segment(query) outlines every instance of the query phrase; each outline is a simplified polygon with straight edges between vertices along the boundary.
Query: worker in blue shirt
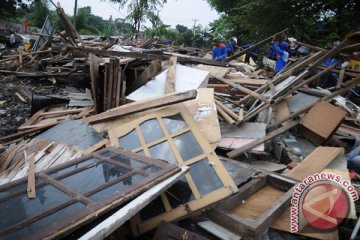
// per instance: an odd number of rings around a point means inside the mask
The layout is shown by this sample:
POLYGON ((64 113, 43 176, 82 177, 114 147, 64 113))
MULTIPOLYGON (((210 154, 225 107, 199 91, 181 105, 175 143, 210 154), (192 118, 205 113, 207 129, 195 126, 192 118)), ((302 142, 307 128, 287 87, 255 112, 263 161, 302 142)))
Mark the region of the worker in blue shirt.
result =
POLYGON ((276 38, 274 35, 272 43, 272 48, 275 50, 277 57, 275 68, 275 72, 278 72, 285 67, 288 61, 289 56, 288 49, 288 43, 284 41, 280 38, 279 42, 279 46, 274 42, 276 38))
POLYGON ((227 54, 227 56, 232 56, 234 53, 237 46, 237 44, 236 46, 237 42, 235 38, 232 38, 229 43, 226 44, 227 54))
POLYGON ((216 41, 212 51, 212 60, 215 61, 224 61, 227 56, 227 49, 224 43, 223 45, 223 42, 225 41, 216 41))

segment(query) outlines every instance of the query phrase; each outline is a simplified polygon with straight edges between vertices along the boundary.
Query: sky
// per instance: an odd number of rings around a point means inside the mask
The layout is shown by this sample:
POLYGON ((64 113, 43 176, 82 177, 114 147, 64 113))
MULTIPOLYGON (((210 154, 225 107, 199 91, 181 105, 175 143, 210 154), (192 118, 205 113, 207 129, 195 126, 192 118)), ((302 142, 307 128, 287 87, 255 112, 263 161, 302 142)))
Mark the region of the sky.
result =
MULTIPOLYGON (((219 17, 218 13, 210 7, 206 0, 168 0, 166 4, 160 9, 159 14, 162 21, 166 24, 170 25, 174 28, 176 24, 184 25, 188 27, 192 27, 196 19, 196 25, 200 24, 204 27, 219 17)), ((111 3, 107 0, 106 1, 94 0, 78 0, 78 8, 86 6, 90 6, 93 14, 101 17, 106 20, 112 15, 113 19, 118 18, 124 18, 127 14, 127 6, 120 10, 118 5, 111 3)), ((74 4, 74 0, 58 0, 53 2, 59 2, 64 9, 67 14, 73 15, 74 4)), ((145 24, 149 26, 149 23, 145 24)))

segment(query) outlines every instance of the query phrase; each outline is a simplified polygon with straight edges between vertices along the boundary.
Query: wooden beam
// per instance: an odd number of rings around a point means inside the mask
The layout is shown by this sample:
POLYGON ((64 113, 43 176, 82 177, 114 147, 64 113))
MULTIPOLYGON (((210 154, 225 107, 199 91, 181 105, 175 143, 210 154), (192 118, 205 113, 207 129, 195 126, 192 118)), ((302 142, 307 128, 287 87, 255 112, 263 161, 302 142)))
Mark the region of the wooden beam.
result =
POLYGON ((35 198, 36 198, 35 179, 35 162, 34 155, 32 154, 29 159, 26 152, 26 150, 24 150, 24 155, 25 163, 27 160, 29 165, 28 170, 28 175, 27 192, 28 198, 32 199, 35 198))
POLYGON ((297 41, 297 43, 304 46, 316 51, 326 51, 326 49, 315 46, 305 43, 297 41))
MULTIPOLYGON (((69 50, 74 51, 79 51, 87 54, 91 53, 102 56, 116 57, 127 57, 141 59, 154 59, 167 60, 174 55, 168 54, 162 54, 148 53, 150 54, 139 52, 127 52, 111 51, 99 49, 89 48, 87 48, 69 47, 69 50)), ((200 63, 208 65, 218 66, 225 67, 227 66, 227 63, 209 60, 203 58, 183 55, 181 56, 177 56, 177 61, 179 62, 190 63, 200 63)))
POLYGON ((256 140, 242 147, 231 151, 227 153, 227 156, 231 158, 232 158, 236 157, 245 152, 279 135, 292 128, 298 124, 299 123, 298 119, 287 124, 282 127, 275 130, 266 135, 266 136, 256 140))
POLYGON ((316 71, 317 67, 321 65, 326 59, 330 58, 340 52, 347 44, 347 40, 344 40, 336 47, 326 52, 323 56, 318 59, 313 63, 311 65, 309 68, 310 71, 316 71))
POLYGON ((263 102, 269 103, 269 101, 263 96, 247 88, 242 86, 243 85, 238 84, 219 76, 213 76, 212 74, 212 77, 216 78, 218 80, 231 86, 237 90, 238 90, 251 96, 254 97, 259 100, 263 102))
POLYGON ((287 31, 289 29, 287 28, 277 33, 276 34, 269 37, 255 44, 254 45, 239 52, 230 57, 226 58, 225 61, 228 62, 237 58, 241 56, 247 52, 248 51, 259 46, 272 40, 273 36, 276 36, 281 34, 287 31))
POLYGON ((175 92, 176 76, 176 69, 177 57, 170 57, 169 62, 170 66, 169 66, 166 78, 165 89, 165 94, 173 93, 175 92))
POLYGON ((97 123, 105 121, 140 112, 155 108, 157 108, 186 101, 191 100, 196 98, 197 94, 197 90, 190 90, 190 91, 178 93, 169 94, 162 96, 148 99, 131 103, 115 108, 103 113, 85 118, 83 120, 89 123, 97 123))

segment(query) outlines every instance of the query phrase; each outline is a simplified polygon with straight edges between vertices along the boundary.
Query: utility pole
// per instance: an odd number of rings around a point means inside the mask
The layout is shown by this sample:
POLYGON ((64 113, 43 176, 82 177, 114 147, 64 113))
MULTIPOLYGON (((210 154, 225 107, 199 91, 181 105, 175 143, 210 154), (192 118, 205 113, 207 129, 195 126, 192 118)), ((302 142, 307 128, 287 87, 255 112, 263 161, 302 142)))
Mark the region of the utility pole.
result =
POLYGON ((193 22, 194 20, 193 30, 193 34, 195 34, 195 30, 196 22, 200 19, 192 19, 193 22))
POLYGON ((73 21, 74 28, 76 29, 76 22, 77 8, 77 0, 75 0, 74 10, 73 21))
POLYGON ((196 23, 199 19, 192 19, 193 22, 194 20, 193 31, 193 36, 192 45, 194 46, 195 33, 195 29, 196 23))

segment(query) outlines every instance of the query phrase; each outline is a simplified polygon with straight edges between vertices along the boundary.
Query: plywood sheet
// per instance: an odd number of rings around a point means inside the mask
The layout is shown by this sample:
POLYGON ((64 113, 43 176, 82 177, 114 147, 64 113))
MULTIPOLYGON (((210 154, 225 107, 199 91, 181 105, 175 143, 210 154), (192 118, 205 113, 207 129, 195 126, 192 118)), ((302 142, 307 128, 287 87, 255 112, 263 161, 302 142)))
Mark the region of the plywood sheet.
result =
POLYGON ((342 156, 344 152, 344 148, 328 147, 318 147, 298 165, 285 175, 294 179, 302 181, 305 178, 312 174, 320 172, 328 166, 334 159, 341 154, 342 156))
POLYGON ((337 127, 341 122, 347 114, 344 110, 329 103, 325 101, 321 101, 313 106, 305 117, 300 123, 302 125, 313 132, 325 139, 327 139, 337 127))
POLYGON ((267 210, 271 208, 278 199, 286 193, 269 185, 266 185, 254 194, 253 194, 248 198, 241 204, 232 209, 231 212, 232 213, 239 216, 243 218, 248 218, 256 220, 267 210))

